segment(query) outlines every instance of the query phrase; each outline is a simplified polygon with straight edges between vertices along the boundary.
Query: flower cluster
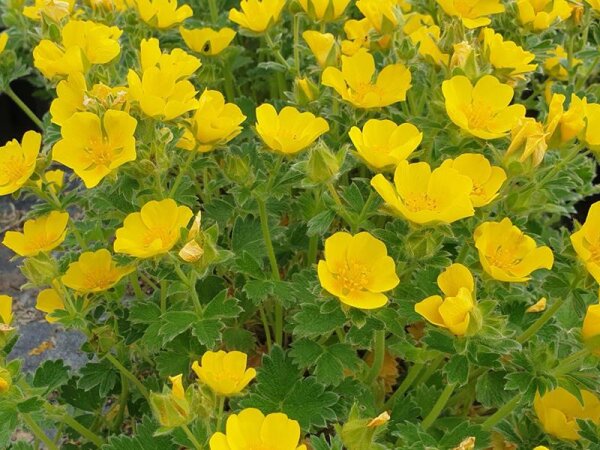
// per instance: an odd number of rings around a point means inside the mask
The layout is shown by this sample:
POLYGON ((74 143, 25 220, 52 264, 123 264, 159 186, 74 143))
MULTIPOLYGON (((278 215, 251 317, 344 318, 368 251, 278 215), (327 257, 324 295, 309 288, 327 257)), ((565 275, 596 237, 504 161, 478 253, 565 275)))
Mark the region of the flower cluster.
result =
MULTIPOLYGON (((599 0, 247 0, 192 2, 181 0, 25 0, 0 6, 7 30, 0 34, 0 88, 38 129, 17 131, 0 148, 0 197, 29 209, 23 214, 0 214, 3 246, 18 263, 25 290, 32 290, 36 308, 53 331, 71 330, 82 336, 82 368, 58 360, 42 363, 33 376, 26 375, 14 355, 23 332, 21 294, 0 283, 0 354, 0 447, 9 448, 25 427, 47 448, 69 447, 239 450, 414 449, 570 449, 598 447, 600 327, 600 202, 593 203, 600 142, 599 0), (27 78, 49 110, 40 118, 10 86, 18 78, 27 78)), ((29 350, 29 356, 43 354, 51 342, 29 350)))

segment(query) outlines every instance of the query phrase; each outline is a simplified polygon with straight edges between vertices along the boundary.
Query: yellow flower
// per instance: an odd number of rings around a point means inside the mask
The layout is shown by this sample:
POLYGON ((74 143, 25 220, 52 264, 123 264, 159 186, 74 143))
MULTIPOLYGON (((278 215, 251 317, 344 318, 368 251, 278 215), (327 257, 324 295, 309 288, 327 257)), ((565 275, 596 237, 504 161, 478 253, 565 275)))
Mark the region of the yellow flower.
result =
POLYGON ((6 393, 11 389, 12 383, 12 378, 11 373, 9 370, 0 367, 0 394, 2 394, 6 393))
POLYGON ((406 99, 406 93, 411 86, 411 73, 403 64, 392 64, 384 67, 378 75, 375 84, 372 80, 375 70, 374 57, 365 49, 361 48, 352 56, 342 56, 341 71, 334 67, 327 67, 322 74, 322 84, 331 87, 346 101, 359 108, 374 108, 387 106, 406 99))
POLYGON ((389 120, 370 119, 366 122, 361 131, 358 127, 352 127, 349 132, 349 136, 359 155, 371 166, 377 169, 383 169, 390 166, 395 166, 401 161, 406 160, 421 142, 423 135, 415 126, 409 123, 405 123, 398 125, 389 120))
POLYGON ((1 55, 4 51, 6 47, 8 40, 9 36, 7 32, 3 32, 1 33, 0 34, 0 53, 1 55))
POLYGON ((586 127, 582 139, 588 146, 591 150, 596 151, 600 150, 600 104, 596 103, 586 105, 586 127))
MULTIPOLYGON (((544 63, 544 68, 547 74, 548 75, 558 80, 568 80, 568 73, 565 65, 568 65, 568 54, 563 47, 563 46, 559 45, 549 53, 551 56, 546 59, 544 63)), ((582 60, 573 57, 573 62, 574 66, 582 63, 582 60)))
POLYGON ((295 108, 290 106, 286 106, 278 113, 272 105, 266 103, 259 106, 256 110, 256 131, 265 144, 272 150, 279 153, 291 155, 297 153, 313 144, 318 137, 329 130, 329 126, 325 119, 316 116, 309 112, 301 112, 295 108))
POLYGON ((91 6, 94 11, 122 12, 128 9, 128 7, 132 2, 129 0, 85 0, 91 6))
POLYGON ((310 18, 317 21, 324 21, 326 22, 335 20, 342 16, 350 0, 299 0, 300 5, 310 18))
POLYGON ((195 98, 196 92, 194 86, 187 78, 197 70, 201 65, 199 60, 180 49, 175 49, 169 54, 162 54, 159 46, 158 39, 141 40, 141 59, 142 78, 133 69, 128 72, 129 93, 131 98, 139 103, 141 109, 146 115, 164 120, 171 120, 189 111, 197 109, 198 103, 195 98))
POLYGON ((461 264, 454 263, 438 276, 437 283, 444 296, 437 295, 431 296, 415 304, 414 310, 432 324, 445 328, 457 336, 462 336, 466 334, 471 323, 471 315, 475 307, 474 294, 475 285, 473 277, 468 268, 461 264))
POLYGON ((524 234, 520 229, 513 225, 508 217, 499 222, 488 221, 481 224, 475 229, 474 234, 475 245, 478 250, 481 264, 484 270, 495 280, 510 282, 525 282, 529 280, 532 272, 542 268, 551 269, 553 265, 553 254, 550 248, 546 246, 537 247, 536 242, 530 237, 524 234))
POLYGON ((572 8, 566 0, 518 0, 517 3, 519 19, 523 25, 529 25, 535 30, 544 30, 550 27, 555 21, 567 19, 571 15, 572 8))
POLYGON ((296 97, 299 104, 304 105, 313 101, 316 99, 319 92, 319 88, 315 84, 313 81, 308 78, 304 77, 304 78, 297 77, 295 81, 295 88, 294 92, 296 97))
POLYGON ((65 172, 59 169, 55 170, 46 171, 43 176, 43 180, 39 179, 36 183, 39 189, 43 188, 44 184, 47 185, 49 190, 55 194, 61 190, 64 184, 64 180, 65 172))
POLYGON ((398 17, 401 15, 396 1, 392 0, 357 0, 356 5, 362 14, 377 31, 384 34, 393 31, 399 22, 398 17))
POLYGON ((186 227, 193 214, 187 206, 177 206, 176 202, 170 198, 160 201, 149 201, 142 207, 141 211, 129 214, 125 219, 123 226, 116 231, 116 239, 114 243, 114 252, 119 253, 124 253, 139 258, 148 258, 169 252, 178 241, 180 237, 181 229, 186 227))
POLYGON ((453 53, 449 64, 451 69, 456 68, 465 68, 469 59, 473 54, 473 47, 470 43, 466 41, 461 42, 453 45, 453 53))
POLYGON ((335 38, 333 34, 329 33, 321 33, 317 31, 307 30, 302 35, 316 59, 319 65, 323 68, 329 65, 334 65, 336 57, 335 51, 333 52, 335 44, 335 38))
POLYGON ((236 32, 230 28, 223 28, 216 30, 209 28, 187 29, 180 27, 179 30, 182 37, 186 45, 195 52, 211 56, 217 55, 227 48, 236 36, 236 32))
POLYGON ((549 450, 548 447, 544 446, 537 446, 532 450, 549 450))
POLYGON ((322 287, 331 294, 339 298, 342 303, 349 306, 362 309, 374 309, 382 307, 388 302, 388 297, 383 293, 395 288, 399 283, 394 260, 388 255, 385 243, 377 239, 367 232, 361 232, 355 235, 344 232, 338 232, 325 240, 324 260, 320 260, 318 264, 318 276, 322 287))
POLYGON ((271 413, 266 416, 256 408, 246 408, 238 414, 232 414, 228 417, 226 427, 226 434, 219 432, 213 434, 209 442, 210 450, 243 450, 266 449, 289 450, 307 450, 306 445, 298 445, 301 435, 299 423, 282 413, 271 413))
POLYGON ((64 51, 59 48, 57 44, 49 40, 44 39, 34 48, 33 53, 34 65, 46 78, 51 79, 58 76, 67 75, 76 72, 83 72, 84 69, 82 60, 81 51, 78 47, 69 48, 64 51))
POLYGON ((225 103, 225 99, 219 91, 209 90, 205 90, 198 100, 198 108, 189 122, 189 128, 186 129, 181 139, 178 143, 178 147, 188 150, 196 150, 200 152, 208 152, 230 141, 240 133, 243 128, 239 125, 247 118, 242 113, 239 107, 233 103, 225 103))
MULTIPOLYGON (((588 306, 583 322, 581 331, 584 342, 600 336, 600 304, 594 304, 589 306, 588 306)), ((600 356, 600 348, 597 341, 595 345, 595 353, 600 356)))
POLYGON ((75 0, 35 0, 34 5, 32 6, 25 6, 23 9, 23 15, 28 18, 37 21, 41 20, 42 16, 46 17, 55 22, 59 22, 64 18, 70 16, 73 11, 75 4, 75 0))
POLYGON ((488 16, 493 14, 502 13, 505 9, 500 0, 437 0, 438 3, 447 14, 451 16, 459 17, 466 28, 471 29, 489 25, 492 21, 488 16))
POLYGON ((549 112, 546 121, 546 126, 548 134, 547 141, 556 141, 563 143, 570 141, 579 136, 586 126, 586 111, 588 106, 586 98, 580 98, 574 94, 572 94, 568 110, 564 110, 565 95, 559 94, 554 94, 549 105, 549 112))
POLYGON ((581 396, 583 400, 583 404, 572 394, 561 386, 540 396, 537 391, 534 400, 534 408, 543 429, 547 433, 561 439, 576 440, 580 437, 578 431, 580 429, 576 419, 592 420, 597 426, 600 422, 600 401, 594 393, 581 389, 581 396))
POLYGON ((23 186, 29 179, 35 170, 36 162, 40 150, 42 135, 33 131, 27 131, 23 136, 21 144, 15 139, 8 142, 0 148, 0 196, 10 194, 15 192, 23 186))
POLYGON ((443 82, 442 88, 445 99, 446 110, 451 120, 462 129, 475 136, 484 139, 495 139, 505 136, 508 131, 512 129, 525 114, 525 106, 516 104, 509 106, 514 94, 513 88, 507 84, 502 84, 495 76, 487 75, 478 80, 474 87, 467 77, 459 75, 443 82))
POLYGON ((200 234, 201 226, 201 212, 199 211, 195 216, 187 236, 187 242, 180 250, 178 254, 180 258, 186 262, 193 263, 199 261, 204 254, 204 249, 198 241, 197 238, 200 234))
POLYGON ((509 75, 515 78, 524 79, 523 74, 533 71, 537 68, 537 64, 530 64, 535 58, 534 54, 525 50, 512 41, 505 41, 502 35, 489 28, 483 28, 483 45, 488 59, 494 68, 502 70, 506 69, 511 70, 509 75))
POLYGON ((252 32, 258 33, 262 33, 278 21, 282 10, 287 0, 241 0, 240 3, 241 12, 233 7, 229 12, 229 20, 252 32))
POLYGON ((600 12, 600 0, 585 0, 591 7, 593 9, 599 12, 600 12))
POLYGON ((385 179, 382 174, 378 174, 371 180, 371 184, 385 202, 387 207, 395 214, 417 224, 451 223, 460 219, 474 215, 474 211, 470 196, 473 188, 473 184, 470 178, 449 167, 439 167, 432 171, 429 165, 425 162, 421 162, 410 164, 406 161, 401 161, 396 168, 394 176, 394 185, 385 179))
POLYGON ((113 110, 109 110, 104 113, 102 119, 92 112, 77 112, 65 121, 61 129, 62 139, 55 144, 52 150, 52 159, 72 169, 83 181, 87 188, 93 188, 106 176, 125 163, 136 159, 135 140, 134 133, 138 122, 126 112, 113 110))
POLYGON ((572 244, 578 256, 585 265, 589 273, 593 276, 596 281, 600 283, 600 201, 592 204, 588 211, 586 220, 579 230, 573 233, 570 238, 572 244))
POLYGON ((215 394, 223 396, 230 396, 238 394, 243 390, 256 375, 256 370, 253 368, 247 368, 247 354, 238 351, 226 352, 221 350, 217 352, 208 351, 204 353, 201 359, 201 365, 196 360, 192 365, 192 369, 196 374, 201 382, 209 386, 215 394))
POLYGON ((52 211, 47 215, 34 219, 27 220, 23 227, 23 232, 7 231, 4 237, 3 244, 12 250, 17 254, 23 257, 35 256, 43 252, 49 252, 61 244, 64 240, 66 236, 66 228, 69 218, 69 214, 65 212, 52 211))
POLYGON ((521 119, 519 123, 511 130, 511 142, 505 154, 505 159, 510 159, 512 155, 519 152, 518 162, 523 163, 530 159, 532 167, 536 167, 542 162, 548 147, 547 141, 549 133, 545 129, 544 125, 538 122, 535 119, 526 117, 521 119))
POLYGON ((84 59, 86 64, 105 64, 116 58, 120 53, 120 47, 118 40, 122 32, 118 27, 111 27, 91 21, 70 20, 61 31, 62 40, 60 46, 53 42, 44 38, 33 51, 34 65, 45 77, 50 79, 57 76, 67 75, 77 72, 84 72, 84 59))
POLYGON ((61 279, 64 285, 80 293, 91 293, 100 292, 111 288, 115 285, 125 276, 131 273, 135 269, 131 266, 117 266, 109 251, 104 248, 94 252, 86 252, 82 253, 77 261, 70 264, 65 274, 61 279))
POLYGON ((172 393, 174 397, 180 400, 185 399, 185 391, 182 380, 183 376, 182 374, 179 374, 175 376, 169 376, 169 380, 172 385, 172 393))
POLYGON ((371 25, 367 19, 356 20, 352 19, 345 22, 344 25, 344 31, 348 39, 341 42, 341 48, 343 55, 351 56, 354 55, 359 49, 364 48, 369 49, 370 45, 370 39, 369 34, 371 29, 371 25))
POLYGON ((141 19, 148 25, 154 28, 165 29, 172 27, 179 24, 193 15, 193 11, 189 5, 185 4, 178 8, 177 0, 135 0, 135 5, 141 19))
POLYGON ((498 191, 506 179, 506 174, 504 170, 497 166, 492 166, 488 160, 481 154, 467 153, 463 153, 455 159, 448 159, 443 162, 441 167, 449 167, 468 177, 472 180, 473 186, 470 196, 472 203, 474 207, 480 207, 490 204, 498 195, 498 191))
POLYGON ((439 26, 435 25, 431 16, 413 13, 408 18, 403 30, 408 36, 412 43, 418 46, 418 51, 422 56, 431 57, 436 64, 447 66, 449 62, 450 55, 443 53, 438 46, 441 34, 441 30, 439 26))
POLYGON ((49 288, 41 291, 38 295, 36 302, 35 308, 40 311, 46 313, 45 319, 50 323, 53 323, 57 321, 57 319, 50 316, 50 314, 58 310, 64 310, 65 306, 63 300, 59 294, 57 293, 55 289, 49 288))
POLYGON ((13 297, 6 295, 0 295, 0 319, 4 325, 11 325, 13 315, 12 312, 13 297))

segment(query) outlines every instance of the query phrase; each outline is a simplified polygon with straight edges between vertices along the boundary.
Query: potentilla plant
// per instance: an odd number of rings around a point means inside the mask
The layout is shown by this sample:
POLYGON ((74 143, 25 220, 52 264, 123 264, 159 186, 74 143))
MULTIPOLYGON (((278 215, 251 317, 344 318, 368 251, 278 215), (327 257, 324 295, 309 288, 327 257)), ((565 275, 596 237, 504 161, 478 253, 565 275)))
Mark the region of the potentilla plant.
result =
POLYGON ((50 359, 29 373, 10 352, 22 333, 12 308, 23 300, 0 293, 0 448, 48 448, 264 450, 489 449, 591 449, 600 447, 600 203, 594 203, 596 159, 600 146, 600 7, 598 0, 213 0, 186 3, 175 0, 7 0, 1 5, 5 31, 0 34, 0 90, 30 117, 32 128, 0 147, 0 194, 32 204, 23 222, 3 232, 2 244, 12 252, 41 313, 54 328, 82 334, 87 361, 81 368, 50 359), (41 118, 10 88, 17 79, 27 79, 50 105, 41 118))

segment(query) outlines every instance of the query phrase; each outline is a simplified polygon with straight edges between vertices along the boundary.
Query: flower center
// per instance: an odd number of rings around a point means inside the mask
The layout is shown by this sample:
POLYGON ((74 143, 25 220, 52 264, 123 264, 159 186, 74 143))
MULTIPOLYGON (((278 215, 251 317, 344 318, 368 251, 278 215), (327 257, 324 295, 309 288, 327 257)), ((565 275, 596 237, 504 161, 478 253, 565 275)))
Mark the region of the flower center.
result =
POLYGON ((163 245, 170 240, 170 235, 169 230, 162 228, 155 228, 148 230, 143 239, 143 245, 148 246, 157 240, 160 240, 163 245))
POLYGON ((515 258, 514 252, 508 249, 503 248, 499 247, 494 254, 488 256, 488 258, 490 265, 503 269, 508 269, 518 264, 521 261, 517 258, 515 258))
POLYGON ((429 197, 427 193, 417 192, 413 192, 408 195, 403 199, 405 205, 409 211, 414 212, 425 210, 438 210, 438 205, 436 200, 430 197, 429 197))
POLYGON ((369 281, 370 269, 365 265, 354 262, 346 262, 342 268, 337 272, 337 278, 341 285, 343 294, 346 295, 352 292, 363 290, 369 281))
POLYGON ((10 184, 15 181, 23 177, 27 170, 27 168, 22 157, 18 156, 14 156, 3 162, 2 170, 5 175, 7 180, 6 184, 10 184))
POLYGON ((103 166, 108 168, 115 159, 115 154, 118 149, 114 149, 105 139, 101 140, 96 139, 91 141, 89 147, 86 148, 89 158, 90 162, 95 166, 103 166))
POLYGON ((97 271, 92 272, 88 272, 84 274, 85 285, 90 289, 105 289, 112 285, 115 279, 114 275, 111 271, 104 273, 97 271))
POLYGON ((474 129, 479 129, 484 127, 493 117, 493 111, 492 107, 488 104, 484 102, 479 101, 475 101, 466 107, 465 113, 469 124, 469 128, 474 129))

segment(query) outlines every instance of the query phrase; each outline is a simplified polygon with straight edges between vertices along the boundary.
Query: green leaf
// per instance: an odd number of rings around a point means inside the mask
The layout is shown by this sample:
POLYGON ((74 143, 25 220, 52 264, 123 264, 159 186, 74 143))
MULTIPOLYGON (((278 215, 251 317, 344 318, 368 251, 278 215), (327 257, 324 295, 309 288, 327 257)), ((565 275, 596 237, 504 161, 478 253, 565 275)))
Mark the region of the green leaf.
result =
POLYGON ((326 234, 330 227, 336 215, 334 211, 328 209, 321 212, 308 221, 307 236, 314 236, 318 235, 321 236, 326 234))
POLYGON ((8 448, 12 435, 16 427, 18 422, 17 417, 17 412, 15 408, 10 406, 5 403, 0 403, 0 448, 8 448))
POLYGON ((159 329, 158 333, 162 338, 162 344, 164 345, 172 340, 177 336, 189 329, 198 319, 197 315, 190 311, 169 311, 161 316, 161 320, 162 324, 159 329))
POLYGON ((320 336, 326 333, 332 332, 338 327, 342 326, 346 321, 346 317, 339 307, 328 313, 322 313, 318 305, 312 304, 303 304, 300 312, 294 315, 293 319, 296 324, 294 328, 294 334, 300 337, 309 337, 320 336))
POLYGON ((30 413, 38 411, 42 409, 44 403, 43 400, 38 397, 31 397, 17 404, 17 408, 19 412, 24 413, 30 413))
POLYGON ((260 257, 267 256, 259 220, 253 218, 249 216, 244 219, 240 217, 237 218, 234 225, 232 234, 231 247, 234 253, 241 254, 245 251, 255 256, 260 257))
POLYGON ((307 430, 315 428, 327 427, 327 423, 336 419, 336 415, 332 408, 338 400, 338 395, 332 392, 327 392, 324 385, 318 383, 314 377, 303 378, 298 369, 280 347, 274 347, 269 355, 264 356, 261 368, 258 371, 256 382, 252 387, 248 395, 239 402, 242 407, 256 407, 265 413, 278 412, 283 412, 291 418, 298 420, 302 428, 307 430))
POLYGON ((40 366, 36 370, 32 384, 35 387, 42 387, 46 388, 45 392, 49 392, 61 386, 67 382, 69 378, 69 367, 65 366, 62 360, 47 360, 40 366))
POLYGON ((227 290, 223 290, 212 299, 205 307, 203 317, 207 319, 236 318, 243 310, 238 304, 238 299, 227 297, 227 290))
POLYGON ((118 375, 116 371, 109 362, 104 360, 99 363, 92 362, 80 369, 81 376, 77 384, 78 388, 88 391, 98 386, 100 397, 105 397, 114 387, 118 379, 118 375))
POLYGON ((488 408, 496 407, 503 404, 511 398, 511 393, 505 389, 506 380, 505 382, 506 371, 489 371, 478 377, 476 388, 476 399, 483 405, 488 408))
POLYGON ((158 426, 153 419, 145 416, 140 424, 137 425, 135 436, 126 435, 116 436, 110 436, 108 443, 101 447, 102 450, 168 450, 178 448, 171 441, 171 437, 167 435, 159 436, 155 435, 158 426))
POLYGON ((199 342, 209 348, 213 348, 218 340, 219 341, 221 337, 221 330, 224 325, 219 319, 201 319, 192 324, 192 334, 197 337, 199 342))
POLYGON ((469 373, 469 363, 466 356, 458 354, 454 354, 449 360, 444 367, 444 371, 447 377, 449 383, 454 384, 463 385, 467 382, 469 373))

